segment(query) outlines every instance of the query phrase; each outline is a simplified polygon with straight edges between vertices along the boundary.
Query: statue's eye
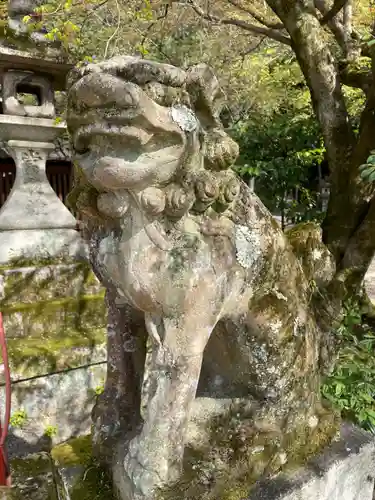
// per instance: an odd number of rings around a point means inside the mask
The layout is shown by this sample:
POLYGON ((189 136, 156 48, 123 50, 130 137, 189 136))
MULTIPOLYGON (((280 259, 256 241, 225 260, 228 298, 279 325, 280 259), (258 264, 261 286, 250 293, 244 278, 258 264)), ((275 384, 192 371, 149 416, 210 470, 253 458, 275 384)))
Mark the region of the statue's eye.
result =
POLYGON ((198 125, 198 121, 195 115, 188 107, 184 105, 176 104, 171 107, 171 116, 173 120, 178 124, 181 129, 187 132, 191 132, 195 130, 198 125))

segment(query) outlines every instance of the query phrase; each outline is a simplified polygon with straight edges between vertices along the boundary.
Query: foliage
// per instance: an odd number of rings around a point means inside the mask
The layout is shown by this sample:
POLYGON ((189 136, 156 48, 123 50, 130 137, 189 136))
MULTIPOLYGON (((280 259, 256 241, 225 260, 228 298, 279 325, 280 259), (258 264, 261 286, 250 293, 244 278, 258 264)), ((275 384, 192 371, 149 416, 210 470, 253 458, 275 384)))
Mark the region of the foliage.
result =
POLYGON ((96 398, 101 395, 104 391, 104 380, 103 383, 99 385, 94 388, 90 389, 89 392, 93 398, 96 398))
POLYGON ((341 344, 339 355, 332 373, 326 379, 322 387, 322 393, 331 403, 341 411, 344 418, 349 419, 369 430, 375 430, 375 331, 368 325, 362 322, 362 313, 357 303, 352 300, 345 303, 343 320, 337 331, 337 339, 341 344))
POLYGON ((34 13, 24 17, 23 21, 27 26, 30 32, 37 31, 44 34, 46 39, 51 42, 59 42, 68 54, 74 57, 74 59, 88 62, 98 54, 104 58, 115 55, 120 51, 126 51, 130 46, 137 48, 140 54, 147 55, 147 50, 142 42, 143 36, 143 24, 151 22, 154 16, 149 0, 138 1, 134 0, 83 0, 79 2, 68 0, 61 2, 57 0, 47 0, 43 4, 35 9, 34 13))
POLYGON ((273 48, 249 58, 252 63, 261 65, 261 77, 259 83, 267 95, 272 97, 257 114, 250 114, 231 127, 231 132, 240 145, 241 156, 238 161, 237 171, 246 178, 255 176, 257 193, 270 210, 298 222, 319 218, 317 183, 314 190, 309 189, 312 180, 317 180, 319 176, 318 166, 324 158, 325 150, 312 109, 308 90, 301 79, 302 77, 297 62, 280 57, 273 48), (297 189, 300 193, 299 199, 293 199, 288 204, 287 197, 297 189))
POLYGON ((369 182, 374 182, 375 180, 375 150, 372 150, 370 155, 367 160, 367 162, 359 167, 361 177, 366 181, 369 182))
POLYGON ((44 430, 44 435, 50 438, 51 438, 57 435, 58 431, 58 430, 57 426, 49 425, 48 424, 44 430))
POLYGON ((14 428, 22 428, 25 424, 27 420, 28 417, 26 411, 23 409, 21 409, 16 411, 11 415, 10 420, 10 426, 14 428))
POLYGON ((97 396, 101 395, 104 391, 104 385, 102 385, 104 384, 100 385, 96 387, 95 387, 94 391, 97 396))

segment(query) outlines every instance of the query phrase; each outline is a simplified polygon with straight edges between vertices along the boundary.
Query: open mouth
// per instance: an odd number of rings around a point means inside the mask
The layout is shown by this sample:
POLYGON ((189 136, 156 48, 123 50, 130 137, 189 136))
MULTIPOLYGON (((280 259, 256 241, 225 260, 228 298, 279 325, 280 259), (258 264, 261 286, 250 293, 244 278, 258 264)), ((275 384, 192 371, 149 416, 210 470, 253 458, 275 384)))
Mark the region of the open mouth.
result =
POLYGON ((149 143, 153 137, 153 134, 142 129, 131 125, 115 125, 108 123, 95 123, 91 125, 84 125, 76 130, 73 136, 73 144, 75 151, 79 154, 83 154, 87 152, 91 149, 104 144, 109 145, 113 144, 113 146, 120 144, 128 149, 132 149, 139 150, 150 147, 149 143))
POLYGON ((109 189, 142 189, 151 184, 168 182, 173 175, 183 155, 185 146, 179 135, 167 135, 157 132, 153 133, 142 128, 131 125, 116 125, 105 123, 96 123, 92 125, 84 125, 76 130, 73 136, 73 143, 75 151, 75 159, 86 173, 91 181, 100 188, 109 189))

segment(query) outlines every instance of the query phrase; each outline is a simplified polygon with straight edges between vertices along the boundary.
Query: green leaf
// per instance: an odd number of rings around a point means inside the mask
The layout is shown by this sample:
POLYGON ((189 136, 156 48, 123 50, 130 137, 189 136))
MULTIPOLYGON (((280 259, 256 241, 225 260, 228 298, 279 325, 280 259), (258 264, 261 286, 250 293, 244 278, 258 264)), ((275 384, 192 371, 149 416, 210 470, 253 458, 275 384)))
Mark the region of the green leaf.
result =
POLYGON ((366 411, 367 415, 373 419, 375 419, 375 410, 371 409, 366 409, 366 411))
POLYGON ((342 383, 337 383, 336 386, 335 390, 335 394, 336 396, 340 396, 343 392, 345 389, 345 385, 342 383))

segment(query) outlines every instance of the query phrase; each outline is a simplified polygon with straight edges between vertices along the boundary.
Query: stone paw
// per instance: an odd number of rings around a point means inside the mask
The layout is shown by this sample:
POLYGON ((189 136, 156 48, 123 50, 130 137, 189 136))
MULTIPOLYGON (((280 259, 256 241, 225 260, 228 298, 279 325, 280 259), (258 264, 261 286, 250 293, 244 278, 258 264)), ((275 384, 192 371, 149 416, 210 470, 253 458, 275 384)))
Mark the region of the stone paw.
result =
POLYGON ((156 471, 151 469, 147 469, 144 465, 139 462, 137 458, 133 458, 129 455, 127 455, 124 460, 124 468, 133 486, 135 498, 140 499, 152 499, 152 494, 156 488, 162 484, 162 480, 156 471))

